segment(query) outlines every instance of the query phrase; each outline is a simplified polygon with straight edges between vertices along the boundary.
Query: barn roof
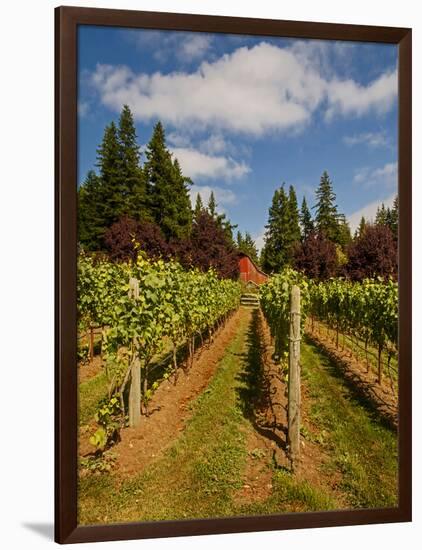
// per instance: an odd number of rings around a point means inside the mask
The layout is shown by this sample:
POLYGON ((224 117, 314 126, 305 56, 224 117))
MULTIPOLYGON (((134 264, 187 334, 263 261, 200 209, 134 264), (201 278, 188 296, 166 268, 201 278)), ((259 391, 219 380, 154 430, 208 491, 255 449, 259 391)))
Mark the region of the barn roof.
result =
POLYGON ((257 271, 267 277, 269 277, 269 275, 265 273, 262 269, 259 268, 249 255, 243 252, 239 252, 239 259, 242 257, 247 257, 257 271))

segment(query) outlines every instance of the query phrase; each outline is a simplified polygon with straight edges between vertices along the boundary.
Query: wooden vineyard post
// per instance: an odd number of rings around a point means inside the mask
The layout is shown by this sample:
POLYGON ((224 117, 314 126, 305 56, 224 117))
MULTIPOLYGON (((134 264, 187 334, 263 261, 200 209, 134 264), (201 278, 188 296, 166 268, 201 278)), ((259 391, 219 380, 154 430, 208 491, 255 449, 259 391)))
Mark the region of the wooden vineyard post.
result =
MULTIPOLYGON (((139 425, 141 420, 141 373, 139 356, 138 351, 138 343, 135 339, 133 343, 134 355, 132 360, 131 373, 131 380, 129 392, 129 405, 128 409, 129 419, 129 426, 134 427, 139 425)), ((135 300, 139 298, 139 281, 135 278, 130 278, 129 285, 129 297, 135 300)))
POLYGON ((291 290, 290 303, 289 353, 288 390, 288 442, 292 469, 295 469, 300 459, 300 405, 301 397, 300 374, 300 350, 301 332, 300 303, 300 290, 298 286, 293 286, 291 290))

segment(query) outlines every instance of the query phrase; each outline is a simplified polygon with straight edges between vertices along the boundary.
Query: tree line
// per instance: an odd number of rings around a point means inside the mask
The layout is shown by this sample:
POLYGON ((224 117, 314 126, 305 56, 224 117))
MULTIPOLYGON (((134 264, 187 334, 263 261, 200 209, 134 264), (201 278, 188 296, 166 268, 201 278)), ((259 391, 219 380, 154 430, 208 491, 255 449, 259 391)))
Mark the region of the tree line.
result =
POLYGON ((332 182, 327 172, 323 172, 317 190, 313 217, 304 196, 299 210, 295 188, 291 184, 287 192, 284 185, 275 190, 269 212, 265 235, 265 244, 261 254, 261 262, 263 269, 269 273, 277 273, 287 266, 291 266, 314 279, 325 279, 335 276, 342 276, 355 280, 361 280, 367 277, 397 277, 398 200, 397 196, 391 209, 382 204, 378 210, 373 224, 362 218, 359 225, 353 236, 345 216, 338 209, 332 182))
POLYGON ((141 155, 133 115, 126 104, 122 109, 117 125, 114 121, 106 126, 101 144, 97 150, 97 171, 90 170, 78 191, 78 239, 80 248, 88 253, 107 254, 112 260, 125 260, 136 257, 140 248, 150 257, 175 258, 186 267, 197 267, 204 271, 213 266, 221 277, 237 278, 238 274, 238 255, 240 248, 251 251, 254 244, 250 236, 238 233, 236 243, 233 236, 234 225, 222 214, 218 213, 214 193, 210 195, 208 204, 204 205, 201 196, 197 195, 195 206, 192 210, 189 190, 193 182, 183 174, 180 164, 166 146, 165 130, 160 120, 155 124, 151 138, 146 147, 145 154, 141 155))

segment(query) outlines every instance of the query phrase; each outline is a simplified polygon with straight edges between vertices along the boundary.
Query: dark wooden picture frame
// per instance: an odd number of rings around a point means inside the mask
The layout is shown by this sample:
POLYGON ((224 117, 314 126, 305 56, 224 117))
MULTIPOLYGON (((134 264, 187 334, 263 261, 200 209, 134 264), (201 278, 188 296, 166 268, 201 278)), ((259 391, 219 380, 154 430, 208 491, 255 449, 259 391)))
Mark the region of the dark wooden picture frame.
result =
POLYGON ((55 355, 55 540, 60 543, 70 543, 143 538, 304 528, 411 521, 411 239, 411 29, 225 17, 70 7, 58 7, 55 13, 55 213, 55 282, 56 286, 55 355), (399 385, 399 506, 395 508, 300 513, 265 516, 81 526, 77 525, 77 364, 76 350, 77 328, 76 286, 77 234, 77 31, 78 25, 90 25, 257 35, 389 43, 398 45, 399 101, 399 142, 398 146, 399 200, 399 385))

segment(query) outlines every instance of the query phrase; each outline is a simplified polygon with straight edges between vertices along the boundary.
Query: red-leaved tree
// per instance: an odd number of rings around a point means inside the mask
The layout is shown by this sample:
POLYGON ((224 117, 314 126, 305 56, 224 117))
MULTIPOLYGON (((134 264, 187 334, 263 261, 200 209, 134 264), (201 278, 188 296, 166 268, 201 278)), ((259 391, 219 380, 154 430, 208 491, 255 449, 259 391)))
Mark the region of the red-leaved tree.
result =
POLYGON ((239 273, 237 253, 229 242, 222 226, 205 210, 198 214, 193 224, 191 235, 189 241, 183 241, 178 244, 178 250, 174 251, 185 267, 197 267, 203 271, 207 271, 211 267, 215 269, 220 277, 234 279, 238 277, 239 273))
POLYGON ((361 280, 365 278, 379 277, 387 278, 391 276, 396 279, 398 270, 397 255, 397 246, 390 228, 385 225, 371 225, 367 224, 364 231, 350 244, 347 251, 348 261, 345 267, 346 275, 353 280, 361 280))
POLYGON ((307 276, 314 279, 322 280, 327 279, 336 275, 338 264, 336 249, 335 244, 324 236, 324 234, 320 234, 314 231, 301 243, 297 245, 294 253, 293 262, 295 269, 302 272, 307 276))
POLYGON ((171 249, 165 240, 159 227, 155 223, 144 221, 136 221, 128 217, 123 217, 112 225, 106 232, 104 238, 105 243, 109 256, 113 260, 126 260, 130 259, 135 260, 137 255, 135 245, 135 241, 141 249, 151 258, 168 258, 171 254, 171 249))

